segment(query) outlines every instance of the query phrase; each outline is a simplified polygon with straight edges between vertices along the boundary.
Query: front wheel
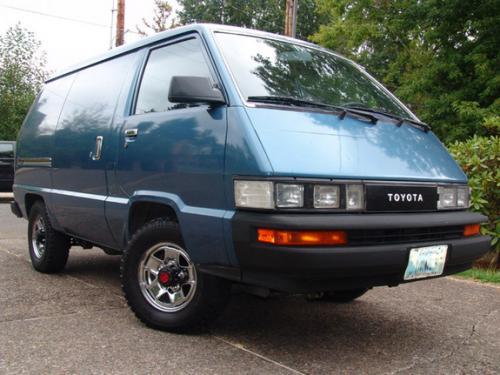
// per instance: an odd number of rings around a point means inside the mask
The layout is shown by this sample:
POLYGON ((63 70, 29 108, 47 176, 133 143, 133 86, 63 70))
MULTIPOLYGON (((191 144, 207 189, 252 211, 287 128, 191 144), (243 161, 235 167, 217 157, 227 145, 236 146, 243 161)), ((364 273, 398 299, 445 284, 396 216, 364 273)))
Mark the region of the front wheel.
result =
POLYGON ((134 235, 122 257, 121 268, 122 286, 127 302, 137 317, 148 326, 156 329, 172 331, 182 331, 200 327, 216 317, 225 305, 229 292, 229 287, 225 281, 199 272, 197 267, 192 261, 184 246, 177 223, 163 219, 148 222, 134 235))

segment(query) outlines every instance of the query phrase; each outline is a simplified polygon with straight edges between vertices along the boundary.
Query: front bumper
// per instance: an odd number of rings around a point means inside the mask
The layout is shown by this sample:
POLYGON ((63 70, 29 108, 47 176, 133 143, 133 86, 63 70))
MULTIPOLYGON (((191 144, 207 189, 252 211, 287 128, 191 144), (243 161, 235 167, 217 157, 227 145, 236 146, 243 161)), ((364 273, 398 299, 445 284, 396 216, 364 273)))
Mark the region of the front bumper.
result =
POLYGON ((308 247, 292 247, 272 245, 256 242, 256 228, 269 228, 289 230, 347 230, 359 230, 432 227, 444 227, 480 223, 485 221, 486 217, 476 213, 466 212, 444 212, 430 213, 388 214, 273 214, 246 212, 238 212, 233 218, 233 238, 240 269, 240 278, 242 282, 288 292, 303 292, 324 291, 384 285, 397 285, 404 282, 403 275, 408 262, 410 248, 439 244, 449 245, 448 256, 443 275, 459 272, 470 267, 473 261, 485 254, 490 248, 490 238, 486 236, 476 236, 451 239, 397 243, 356 246, 308 247))

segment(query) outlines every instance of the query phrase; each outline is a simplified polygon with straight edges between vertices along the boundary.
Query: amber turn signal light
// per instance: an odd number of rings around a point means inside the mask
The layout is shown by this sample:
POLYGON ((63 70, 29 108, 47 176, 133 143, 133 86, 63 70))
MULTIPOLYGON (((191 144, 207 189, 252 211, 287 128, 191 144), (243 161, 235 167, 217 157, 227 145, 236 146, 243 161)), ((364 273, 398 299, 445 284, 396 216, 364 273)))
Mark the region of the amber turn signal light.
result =
POLYGON ((257 231, 259 242, 267 243, 277 245, 302 246, 321 245, 340 245, 347 244, 347 237, 346 232, 342 231, 293 231, 269 229, 265 229, 259 228, 257 231))
POLYGON ((464 227, 464 230, 463 235, 467 237, 476 235, 480 233, 480 225, 478 224, 469 224, 464 227))

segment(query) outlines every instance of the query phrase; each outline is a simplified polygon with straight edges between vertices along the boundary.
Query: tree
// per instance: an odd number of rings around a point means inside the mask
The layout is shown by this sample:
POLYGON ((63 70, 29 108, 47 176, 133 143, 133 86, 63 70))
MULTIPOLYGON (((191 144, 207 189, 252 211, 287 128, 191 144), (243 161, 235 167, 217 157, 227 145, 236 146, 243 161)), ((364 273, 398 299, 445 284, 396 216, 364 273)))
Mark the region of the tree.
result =
MULTIPOLYGON (((285 0, 179 0, 178 3, 183 7, 178 13, 180 24, 186 24, 196 22, 205 22, 231 25, 263 30, 275 33, 283 33, 284 29, 285 4, 285 0)), ((316 0, 301 0, 298 4, 297 37, 304 39, 318 30, 320 21, 320 16, 317 11, 316 0)))
POLYGON ((15 140, 19 129, 37 93, 40 89, 46 77, 47 73, 45 69, 46 61, 45 53, 40 50, 40 42, 36 40, 34 34, 23 27, 19 23, 8 29, 4 35, 0 37, 0 140, 15 140))
MULTIPOLYGON (((155 6, 153 18, 152 22, 147 21, 145 18, 141 18, 143 23, 146 28, 151 30, 155 33, 161 32, 166 30, 175 26, 175 22, 176 21, 172 20, 170 25, 166 25, 172 13, 172 8, 168 1, 155 0, 155 6)), ((147 36, 148 32, 138 26, 136 26, 137 32, 143 36, 147 36)))
POLYGON ((500 24, 497 17, 500 6, 500 0, 446 0, 318 0, 319 14, 330 19, 311 39, 316 42, 344 54, 360 63, 410 105, 422 119, 430 124, 435 132, 446 142, 465 139, 474 134, 498 133, 500 121, 500 24))

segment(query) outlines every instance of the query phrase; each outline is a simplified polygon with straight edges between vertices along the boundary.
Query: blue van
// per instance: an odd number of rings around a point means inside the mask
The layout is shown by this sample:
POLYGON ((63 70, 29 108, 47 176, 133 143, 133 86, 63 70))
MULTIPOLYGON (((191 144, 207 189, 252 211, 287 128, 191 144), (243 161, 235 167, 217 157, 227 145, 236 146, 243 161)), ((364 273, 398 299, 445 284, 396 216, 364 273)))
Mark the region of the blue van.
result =
POLYGON ((384 87, 352 61, 310 43, 258 31, 215 25, 198 24, 167 31, 109 52, 50 78, 34 103, 18 136, 13 213, 28 219, 29 253, 35 270, 49 273, 63 270, 72 246, 98 247, 110 254, 121 254, 121 276, 125 297, 137 317, 152 328, 182 331, 209 322, 221 311, 233 283, 247 284, 259 290, 301 293, 332 302, 350 302, 375 286, 395 286, 405 282, 452 274, 471 267, 471 263, 490 249, 490 238, 479 234, 479 225, 487 218, 469 211, 469 190, 466 177, 431 130, 384 87))

